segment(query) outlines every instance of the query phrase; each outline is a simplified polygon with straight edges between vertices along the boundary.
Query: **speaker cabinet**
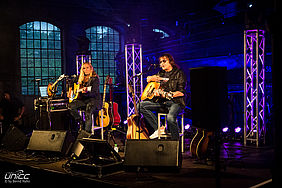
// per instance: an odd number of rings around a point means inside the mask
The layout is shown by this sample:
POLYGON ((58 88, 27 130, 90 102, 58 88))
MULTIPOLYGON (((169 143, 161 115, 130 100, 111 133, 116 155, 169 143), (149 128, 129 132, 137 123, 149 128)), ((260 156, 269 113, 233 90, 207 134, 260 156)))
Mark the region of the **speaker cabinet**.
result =
POLYGON ((89 138, 91 135, 92 134, 85 131, 86 130, 81 130, 78 135, 75 142, 74 143, 71 150, 73 154, 74 152, 74 154, 79 157, 81 153, 84 148, 84 146, 78 141, 84 138, 89 138))
POLYGON ((125 158, 124 165, 130 167, 130 166, 145 167, 181 167, 182 161, 182 159, 179 147, 179 141, 165 140, 128 140, 126 141, 126 145, 125 158))
POLYGON ((190 79, 191 93, 192 115, 192 122, 193 126, 198 128, 202 128, 213 131, 222 126, 225 120, 227 113, 226 115, 227 107, 226 109, 227 99, 227 95, 226 72, 227 72, 226 67, 201 67, 195 68, 190 69, 190 79))
POLYGON ((1 141, 1 143, 2 147, 8 150, 13 151, 17 151, 24 150, 26 147, 28 142, 28 138, 27 137, 23 132, 13 125, 10 125, 10 126, 1 141))
POLYGON ((73 139, 71 135, 66 131, 52 131, 38 130, 34 130, 30 139, 29 143, 27 147, 28 150, 39 151, 47 151, 59 153, 64 154, 68 154, 69 151, 73 143, 73 139))

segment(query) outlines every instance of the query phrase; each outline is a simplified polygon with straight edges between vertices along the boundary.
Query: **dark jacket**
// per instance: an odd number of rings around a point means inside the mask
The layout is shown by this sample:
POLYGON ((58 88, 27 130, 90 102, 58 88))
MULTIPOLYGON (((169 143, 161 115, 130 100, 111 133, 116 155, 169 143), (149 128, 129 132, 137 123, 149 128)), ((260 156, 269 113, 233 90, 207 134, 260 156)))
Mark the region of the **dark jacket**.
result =
MULTIPOLYGON (((86 93, 81 93, 79 100, 86 100, 92 103, 94 107, 95 110, 101 109, 102 105, 101 96, 99 88, 99 78, 97 77, 91 77, 88 82, 82 83, 82 87, 87 87, 91 86, 91 91, 89 91, 86 93)), ((73 83, 76 83, 78 81, 78 77, 76 77, 73 81, 73 83)))
POLYGON ((171 91, 173 92, 178 91, 182 92, 185 95, 182 97, 177 97, 172 99, 174 102, 180 104, 181 108, 185 108, 185 102, 186 92, 187 80, 186 76, 183 71, 175 66, 174 66, 172 70, 173 71, 167 72, 163 70, 159 71, 157 75, 161 76, 159 77, 165 77, 170 79, 166 82, 162 82, 161 84, 161 87, 163 90, 168 92, 171 91))

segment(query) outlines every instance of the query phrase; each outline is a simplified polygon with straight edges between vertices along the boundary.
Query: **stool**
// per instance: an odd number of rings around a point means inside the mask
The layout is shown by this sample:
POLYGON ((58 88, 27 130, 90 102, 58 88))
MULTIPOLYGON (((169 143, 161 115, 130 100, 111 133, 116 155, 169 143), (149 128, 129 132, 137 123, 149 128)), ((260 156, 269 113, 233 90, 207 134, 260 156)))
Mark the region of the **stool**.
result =
MULTIPOLYGON (((184 112, 180 113, 179 113, 177 117, 182 117, 181 118, 181 133, 180 131, 179 135, 181 138, 181 151, 184 152, 184 112)), ((167 128, 167 122, 166 117, 167 119, 167 113, 158 113, 158 138, 159 140, 162 136, 162 138, 166 138, 170 136, 168 135, 161 135, 160 129, 161 125, 161 116, 164 116, 165 118, 165 128, 167 128)), ((178 118, 177 119, 177 124, 178 122, 178 118)))
MULTIPOLYGON (((92 124, 91 134, 94 135, 94 131, 97 130, 101 129, 101 140, 105 140, 104 139, 103 131, 104 133, 103 127, 103 121, 101 121, 102 123, 100 126, 95 126, 95 124, 94 113, 91 113, 91 123, 92 121, 91 126, 92 124)), ((83 120, 84 122, 85 120, 85 111, 84 109, 80 109, 79 112, 80 115, 83 120)), ((101 109, 101 115, 103 112, 102 110, 104 109, 101 109)), ((82 127, 79 128, 82 129, 82 127)))

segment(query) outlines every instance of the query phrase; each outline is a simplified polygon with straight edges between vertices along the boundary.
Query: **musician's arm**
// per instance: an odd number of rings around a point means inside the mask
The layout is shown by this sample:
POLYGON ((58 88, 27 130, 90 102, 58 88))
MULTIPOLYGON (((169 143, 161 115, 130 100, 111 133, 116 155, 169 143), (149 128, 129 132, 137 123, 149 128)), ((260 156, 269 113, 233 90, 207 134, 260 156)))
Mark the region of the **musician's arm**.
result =
POLYGON ((185 95, 186 91, 187 80, 185 75, 183 71, 181 71, 180 70, 179 75, 180 73, 177 85, 177 91, 172 92, 172 97, 181 97, 185 95))
POLYGON ((92 78, 91 83, 90 81, 91 90, 89 91, 87 91, 86 96, 91 98, 95 98, 96 96, 100 94, 99 91, 99 80, 96 76, 96 78, 92 78))
POLYGON ((150 82, 159 82, 161 80, 159 75, 151 75, 153 76, 148 76, 147 79, 148 84, 150 82))

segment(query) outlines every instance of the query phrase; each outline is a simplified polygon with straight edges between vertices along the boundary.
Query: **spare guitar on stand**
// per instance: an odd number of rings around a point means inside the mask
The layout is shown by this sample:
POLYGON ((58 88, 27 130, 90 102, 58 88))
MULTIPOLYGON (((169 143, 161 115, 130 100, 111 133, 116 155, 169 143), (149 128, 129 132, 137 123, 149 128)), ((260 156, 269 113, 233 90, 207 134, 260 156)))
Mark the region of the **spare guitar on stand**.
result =
POLYGON ((99 112, 98 117, 96 119, 96 124, 98 125, 102 125, 103 127, 107 127, 109 125, 110 121, 109 107, 109 103, 105 102, 106 92, 106 86, 110 77, 108 76, 110 75, 108 75, 104 83, 103 99, 102 108, 99 112))
POLYGON ((149 133, 146 127, 143 119, 141 118, 140 117, 138 113, 136 103, 135 94, 131 85, 128 85, 129 89, 129 92, 132 93, 132 96, 134 104, 135 114, 134 114, 127 118, 127 122, 128 126, 127 134, 126 138, 129 139, 149 139, 149 133))

